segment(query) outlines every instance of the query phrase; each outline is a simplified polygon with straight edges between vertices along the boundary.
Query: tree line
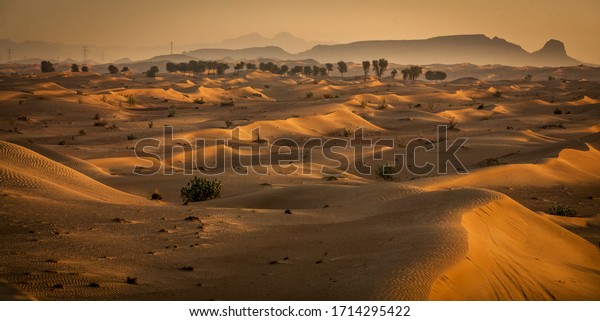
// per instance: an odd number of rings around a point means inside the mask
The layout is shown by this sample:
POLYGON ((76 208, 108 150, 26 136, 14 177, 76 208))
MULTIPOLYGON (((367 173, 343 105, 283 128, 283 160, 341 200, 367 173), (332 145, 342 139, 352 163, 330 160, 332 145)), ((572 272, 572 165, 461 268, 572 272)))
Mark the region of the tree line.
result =
MULTIPOLYGON (((296 65, 292 67, 284 64, 278 65, 272 62, 260 62, 258 66, 253 63, 242 61, 233 66, 233 75, 238 75, 240 71, 244 70, 251 71, 258 69, 283 76, 300 74, 306 77, 322 77, 329 76, 333 69, 335 64, 329 63, 320 66, 314 65, 296 65)), ((212 74, 221 76, 230 68, 229 64, 216 61, 191 60, 188 62, 175 63, 171 62, 166 63, 166 70, 171 73, 180 72, 186 75, 191 75, 212 74)), ((389 64, 385 58, 362 61, 362 66, 364 74, 364 81, 366 81, 371 70, 373 71, 378 80, 382 80, 389 64)), ((423 74, 423 66, 413 65, 400 71, 404 82, 411 80, 413 84, 423 74)), ((442 71, 429 70, 425 74, 425 78, 430 81, 442 81, 447 78, 447 74, 442 71)), ((41 72, 51 72, 55 71, 55 65, 50 62, 45 60, 41 62, 41 72)), ((348 69, 347 63, 343 61, 339 61, 336 65, 338 71, 343 78, 348 69)), ((145 74, 149 77, 156 77, 159 71, 158 66, 152 66, 145 74)), ((112 64, 107 67, 110 74, 117 74, 119 69, 112 64)), ((71 68, 71 72, 80 72, 79 66, 73 62, 71 68)), ((393 82, 399 71, 394 69, 390 73, 393 82)), ((88 66, 84 65, 81 68, 82 72, 89 72, 88 66)), ((120 71, 125 72, 129 71, 129 67, 125 66, 120 71)))

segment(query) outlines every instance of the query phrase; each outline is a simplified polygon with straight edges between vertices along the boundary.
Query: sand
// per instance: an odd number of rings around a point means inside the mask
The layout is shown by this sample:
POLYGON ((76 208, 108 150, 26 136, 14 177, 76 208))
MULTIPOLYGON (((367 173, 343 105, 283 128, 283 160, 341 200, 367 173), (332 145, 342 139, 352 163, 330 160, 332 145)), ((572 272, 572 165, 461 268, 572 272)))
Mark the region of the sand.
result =
MULTIPOLYGON (((130 73, 123 75, 52 73, 31 78, 0 74, 0 298, 50 300, 582 300, 600 300, 600 103, 600 83, 593 81, 542 81, 461 79, 443 83, 366 80, 288 77, 258 71, 236 76, 188 78, 180 74, 163 74, 152 80, 130 73), (431 174, 420 176, 404 171, 393 181, 385 181, 375 173, 366 176, 353 168, 339 169, 335 161, 316 153, 309 162, 286 161, 284 168, 268 162, 262 169, 247 149, 235 149, 235 145, 272 147, 259 153, 276 156, 277 139, 290 138, 300 142, 323 138, 347 140, 350 132, 361 127, 367 139, 394 138, 399 147, 418 137, 430 140, 438 147, 436 127, 452 122, 456 122, 448 138, 469 137, 458 153, 465 168, 450 168, 448 175, 431 174), (249 168, 220 166, 202 168, 193 174, 219 178, 224 183, 221 198, 182 206, 178 191, 190 180, 191 156, 180 139, 232 139, 231 144, 206 146, 201 152, 216 159, 231 154, 253 165, 249 168), (135 158, 134 145, 143 138, 151 138, 176 149, 168 159, 135 158), (554 203, 574 206, 580 217, 561 217, 546 213, 554 203), (135 165, 144 166, 136 173, 149 173, 163 166, 174 174, 136 175, 135 165), (162 139, 163 126, 173 126, 175 142, 162 139), (148 198, 157 190, 164 198, 158 202, 148 198), (265 143, 253 142, 257 127, 265 143)), ((363 151, 365 157, 382 154, 382 160, 366 160, 373 166, 394 160, 392 147, 380 147, 363 151)), ((434 161, 436 155, 419 151, 419 161, 434 161)), ((476 67, 470 66, 454 71, 462 75, 476 67)), ((305 159, 310 150, 306 147, 299 149, 305 159)))

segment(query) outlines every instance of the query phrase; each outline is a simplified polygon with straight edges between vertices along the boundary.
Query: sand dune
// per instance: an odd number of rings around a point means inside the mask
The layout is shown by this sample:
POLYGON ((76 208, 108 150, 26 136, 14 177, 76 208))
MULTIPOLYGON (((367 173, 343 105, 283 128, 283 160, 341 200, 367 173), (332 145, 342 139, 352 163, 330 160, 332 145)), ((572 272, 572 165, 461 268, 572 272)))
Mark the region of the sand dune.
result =
POLYGON ((2 187, 12 192, 23 193, 31 197, 42 197, 52 199, 70 198, 77 199, 90 199, 108 202, 121 203, 140 202, 136 198, 104 185, 68 167, 51 160, 23 147, 0 140, 0 175, 2 179, 2 187))
POLYGON ((285 76, 259 71, 219 76, 194 76, 172 73, 152 79, 135 72, 119 75, 59 72, 32 76, 0 74, 0 275, 0 297, 10 299, 73 300, 473 300, 600 300, 600 256, 596 246, 600 239, 600 126, 598 122, 599 84, 593 81, 553 81, 497 80, 490 66, 452 66, 452 72, 463 75, 465 67, 491 70, 485 80, 469 77, 441 83, 370 78, 285 76), (385 164, 415 156, 417 164, 437 161, 436 153, 405 149, 411 140, 421 147, 440 147, 462 136, 469 139, 457 152, 464 168, 449 167, 448 174, 416 175, 408 165, 390 182, 378 170, 385 164), (342 166, 335 160, 301 144, 313 138, 350 140, 354 129, 363 128, 365 139, 394 139, 394 145, 360 149, 356 156, 350 148, 336 151, 373 169, 369 174, 342 166), (223 181, 220 198, 184 205, 179 192, 194 175, 223 181), (135 157, 136 143, 147 137, 157 144, 159 157, 135 157), (299 152, 300 159, 284 160, 280 137, 298 142, 290 151, 299 152), (557 204, 573 207, 579 217, 550 216, 549 207, 557 204), (437 125, 451 125, 447 139, 438 136, 437 125), (195 151, 188 143, 204 139, 207 145, 195 151), (164 128, 173 128, 173 140, 165 136, 164 128), (138 285, 127 284, 128 276, 137 278, 138 285), (162 199, 149 201, 151 193, 159 193, 162 199), (194 163, 198 156, 206 156, 207 163, 194 163), (136 103, 128 104, 126 96, 133 96, 136 103), (260 128, 260 141, 252 131, 260 128), (163 147, 174 152, 160 155, 163 147), (231 157, 242 162, 230 165, 231 157))

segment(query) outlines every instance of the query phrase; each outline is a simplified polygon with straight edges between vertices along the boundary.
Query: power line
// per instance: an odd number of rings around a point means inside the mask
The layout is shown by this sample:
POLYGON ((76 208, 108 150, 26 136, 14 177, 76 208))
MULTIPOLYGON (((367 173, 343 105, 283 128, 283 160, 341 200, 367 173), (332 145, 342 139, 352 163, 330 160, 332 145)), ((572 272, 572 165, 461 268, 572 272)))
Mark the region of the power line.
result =
POLYGON ((173 43, 171 40, 170 46, 171 50, 170 49, 170 54, 173 55, 173 43))
POLYGON ((10 47, 9 49, 7 49, 8 58, 7 62, 9 63, 11 62, 11 58, 12 50, 10 47))

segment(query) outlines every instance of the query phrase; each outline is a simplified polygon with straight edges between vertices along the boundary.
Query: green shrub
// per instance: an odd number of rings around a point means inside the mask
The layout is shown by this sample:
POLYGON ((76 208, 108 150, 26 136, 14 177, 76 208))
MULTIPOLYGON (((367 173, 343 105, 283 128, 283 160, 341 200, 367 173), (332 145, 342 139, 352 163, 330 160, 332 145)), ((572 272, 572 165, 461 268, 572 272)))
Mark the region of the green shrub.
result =
POLYGON ((126 101, 129 105, 133 105, 132 106, 136 104, 136 100, 133 95, 127 95, 123 96, 128 100, 126 101))
POLYGON ((555 204, 547 210, 547 213, 553 215, 563 216, 570 217, 577 217, 578 215, 577 211, 571 206, 570 205, 556 204, 555 204))
POLYGON ((382 178, 387 181, 393 181, 394 179, 395 166, 391 164, 386 164, 382 165, 379 165, 377 169, 377 174, 382 178))
POLYGON ((174 117, 176 115, 177 111, 177 107, 175 105, 171 105, 169 108, 168 118, 169 117, 174 117))
POLYGON ((217 179, 210 181, 205 178, 200 178, 195 176, 186 186, 182 188, 180 194, 182 201, 186 204, 189 202, 196 202, 209 200, 214 199, 220 197, 221 187, 221 181, 217 179))

